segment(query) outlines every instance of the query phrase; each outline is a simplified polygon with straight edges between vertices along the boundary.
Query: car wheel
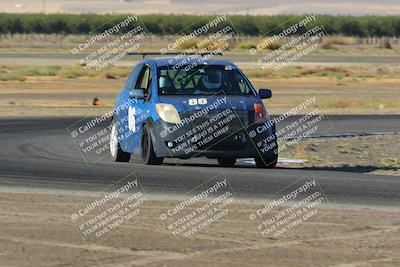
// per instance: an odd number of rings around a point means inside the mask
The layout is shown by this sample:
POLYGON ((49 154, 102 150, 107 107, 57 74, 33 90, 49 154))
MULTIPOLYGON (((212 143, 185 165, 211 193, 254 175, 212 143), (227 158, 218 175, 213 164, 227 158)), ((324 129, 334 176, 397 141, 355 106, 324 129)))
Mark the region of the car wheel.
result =
POLYGON ((141 143, 141 153, 142 161, 147 165, 159 165, 163 163, 163 158, 161 157, 157 157, 154 151, 153 141, 151 135, 151 130, 149 127, 145 126, 144 125, 141 143))
POLYGON ((256 167, 259 168, 275 168, 278 160, 278 155, 274 153, 272 155, 268 156, 260 157, 262 156, 256 156, 255 159, 256 167))
POLYGON ((234 166, 236 162, 236 158, 228 157, 220 157, 222 158, 218 158, 219 167, 220 166, 225 167, 229 167, 234 166))
POLYGON ((130 153, 125 152, 121 149, 120 144, 118 138, 118 131, 117 124, 113 121, 111 126, 110 143, 110 153, 113 160, 113 161, 118 162, 129 162, 131 155, 130 153))

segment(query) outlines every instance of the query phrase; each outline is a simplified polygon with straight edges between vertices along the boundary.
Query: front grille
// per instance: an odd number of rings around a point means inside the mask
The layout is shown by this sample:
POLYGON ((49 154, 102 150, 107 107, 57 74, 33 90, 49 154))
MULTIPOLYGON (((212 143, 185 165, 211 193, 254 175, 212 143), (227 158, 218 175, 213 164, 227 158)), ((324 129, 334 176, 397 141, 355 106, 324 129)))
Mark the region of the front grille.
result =
POLYGON ((235 150, 243 148, 246 146, 246 135, 243 131, 239 131, 235 133, 228 136, 224 139, 219 142, 215 143, 210 149, 211 150, 235 150))
MULTIPOLYGON (((232 111, 226 115, 229 116, 233 115, 234 116, 231 121, 223 125, 229 125, 229 129, 233 131, 237 131, 242 129, 248 126, 248 113, 245 111, 241 111, 229 110, 232 111)), ((224 111, 222 110, 210 110, 207 115, 199 117, 192 121, 191 121, 190 125, 191 127, 195 127, 202 124, 224 111)), ((197 112, 185 112, 184 114, 180 114, 184 117, 185 117, 189 118, 197 112)), ((217 121, 222 121, 224 117, 220 117, 222 118, 217 121)))

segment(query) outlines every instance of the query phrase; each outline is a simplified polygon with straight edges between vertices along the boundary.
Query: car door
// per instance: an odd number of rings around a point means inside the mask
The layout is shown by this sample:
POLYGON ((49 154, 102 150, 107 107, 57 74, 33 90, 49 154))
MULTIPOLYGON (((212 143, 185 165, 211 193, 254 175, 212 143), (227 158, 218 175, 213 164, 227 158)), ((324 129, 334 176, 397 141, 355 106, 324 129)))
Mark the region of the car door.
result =
POLYGON ((131 111, 129 118, 130 118, 130 123, 131 127, 129 128, 133 130, 134 147, 132 147, 134 153, 140 153, 142 130, 143 121, 144 123, 149 115, 149 110, 151 103, 152 91, 153 77, 153 73, 149 64, 144 64, 137 80, 135 87, 137 89, 142 89, 144 93, 144 99, 138 100, 135 106, 135 109, 131 111))
POLYGON ((124 110, 125 130, 125 137, 121 136, 124 139, 121 143, 123 150, 128 152, 137 154, 140 153, 141 138, 142 132, 142 126, 143 122, 147 119, 148 115, 148 107, 151 97, 151 89, 153 78, 153 74, 149 65, 147 64, 143 64, 139 72, 137 79, 130 85, 127 91, 127 96, 128 108, 124 110), (142 89, 144 93, 144 99, 134 99, 130 98, 129 93, 133 89, 142 89), (130 136, 126 139, 126 135, 130 136))
POLYGON ((117 97, 115 110, 114 111, 114 116, 117 118, 118 124, 119 141, 123 151, 132 153, 135 149, 135 146, 139 145, 135 139, 134 132, 132 126, 132 122, 135 120, 132 120, 133 111, 138 108, 138 100, 130 98, 130 93, 135 87, 144 65, 145 64, 138 64, 132 71, 124 85, 123 89, 117 97), (128 118, 131 117, 131 119, 128 118))

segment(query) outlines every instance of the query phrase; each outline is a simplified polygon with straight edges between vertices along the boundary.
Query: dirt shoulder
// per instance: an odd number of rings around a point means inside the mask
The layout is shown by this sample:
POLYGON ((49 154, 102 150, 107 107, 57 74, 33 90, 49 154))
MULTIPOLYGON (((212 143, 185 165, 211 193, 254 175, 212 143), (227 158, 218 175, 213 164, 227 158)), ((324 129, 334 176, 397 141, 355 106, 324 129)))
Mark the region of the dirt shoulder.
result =
POLYGON ((172 201, 146 201, 139 216, 115 229, 110 238, 93 242, 84 242, 70 217, 70 211, 83 203, 89 203, 93 198, 77 195, 10 192, 0 194, 0 262, 5 266, 134 266, 265 266, 267 261, 269 266, 397 266, 400 262, 398 254, 400 247, 400 213, 396 211, 387 211, 370 208, 347 209, 329 208, 322 209, 316 219, 305 223, 301 229, 283 238, 269 239, 261 237, 246 215, 252 209, 251 205, 239 204, 232 207, 230 216, 190 238, 183 238, 172 237, 160 222, 159 213, 172 205, 172 201))
POLYGON ((291 146, 281 154, 284 157, 308 160, 298 164, 291 164, 294 166, 305 168, 333 169, 369 173, 395 175, 400 175, 400 160, 398 151, 400 151, 399 137, 396 135, 391 136, 373 136, 357 137, 335 138, 310 139, 299 142, 291 146))

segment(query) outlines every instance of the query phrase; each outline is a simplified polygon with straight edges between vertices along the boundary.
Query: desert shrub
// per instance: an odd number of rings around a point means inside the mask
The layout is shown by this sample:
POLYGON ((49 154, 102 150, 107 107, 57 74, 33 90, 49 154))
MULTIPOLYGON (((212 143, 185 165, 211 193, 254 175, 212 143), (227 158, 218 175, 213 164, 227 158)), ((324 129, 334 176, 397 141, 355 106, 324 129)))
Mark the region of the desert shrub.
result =
POLYGON ((25 81, 26 79, 27 78, 23 75, 19 73, 11 72, 7 73, 5 73, 0 75, 0 80, 3 81, 25 81))

